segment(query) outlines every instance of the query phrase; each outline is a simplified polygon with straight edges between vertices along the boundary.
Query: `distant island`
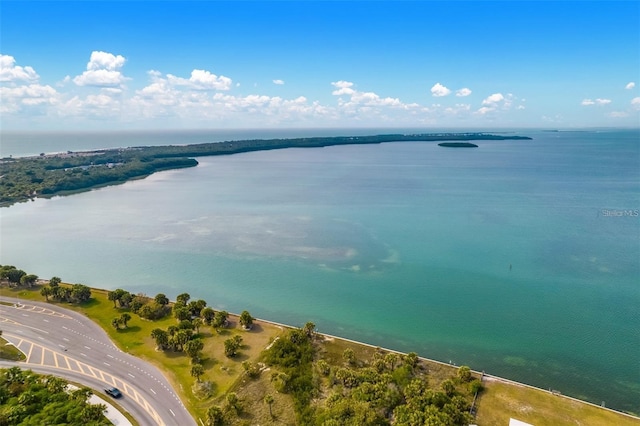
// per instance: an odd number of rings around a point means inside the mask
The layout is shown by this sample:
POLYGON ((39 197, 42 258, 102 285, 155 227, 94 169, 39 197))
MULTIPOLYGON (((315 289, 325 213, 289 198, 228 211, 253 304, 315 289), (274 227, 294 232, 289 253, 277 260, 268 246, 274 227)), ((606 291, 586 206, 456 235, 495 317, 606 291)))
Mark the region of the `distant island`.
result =
POLYGON ((38 156, 17 158, 7 157, 0 159, 0 206, 7 206, 39 197, 47 197, 79 191, 84 191, 101 186, 120 184, 133 179, 144 178, 158 171, 197 166, 198 162, 194 157, 217 155, 227 155, 248 152, 289 148, 315 148, 341 145, 374 144, 396 142, 451 142, 443 146, 459 146, 476 145, 464 142, 474 140, 530 140, 530 137, 511 135, 507 136, 484 133, 431 133, 429 134, 393 134, 366 136, 313 137, 307 138, 241 140, 187 145, 147 146, 52 154, 42 154, 38 156))
POLYGON ((477 145, 472 143, 466 142, 442 142, 444 143, 440 143, 437 145, 443 147, 462 148, 476 148, 479 146, 477 145))

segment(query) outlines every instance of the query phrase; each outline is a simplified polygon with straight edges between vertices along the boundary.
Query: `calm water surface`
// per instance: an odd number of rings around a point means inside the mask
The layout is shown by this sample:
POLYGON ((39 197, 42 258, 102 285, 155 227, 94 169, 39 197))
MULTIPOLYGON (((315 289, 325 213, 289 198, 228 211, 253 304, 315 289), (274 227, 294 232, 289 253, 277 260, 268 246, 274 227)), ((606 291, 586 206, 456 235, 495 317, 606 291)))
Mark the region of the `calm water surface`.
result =
POLYGON ((153 295, 161 291, 173 297, 185 291, 215 307, 237 312, 247 308, 254 316, 296 325, 313 320, 321 331, 471 367, 624 410, 640 412, 640 217, 640 136, 637 131, 578 133, 523 132, 534 137, 532 141, 479 142, 479 149, 444 149, 433 143, 396 143, 316 149, 292 149, 199 159, 199 167, 156 174, 146 179, 66 197, 42 199, 1 209, 1 264, 12 264, 43 277, 60 276, 65 280, 113 289, 120 287, 153 295))

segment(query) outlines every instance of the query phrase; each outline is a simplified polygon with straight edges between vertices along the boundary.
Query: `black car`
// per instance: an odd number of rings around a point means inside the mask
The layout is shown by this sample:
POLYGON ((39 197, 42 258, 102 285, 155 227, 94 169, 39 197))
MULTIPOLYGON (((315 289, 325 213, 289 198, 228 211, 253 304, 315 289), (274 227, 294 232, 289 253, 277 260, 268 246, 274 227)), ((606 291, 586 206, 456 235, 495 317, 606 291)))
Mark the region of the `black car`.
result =
POLYGON ((115 398, 119 398, 122 397, 122 394, 118 388, 113 387, 111 388, 105 389, 105 392, 109 395, 115 398))

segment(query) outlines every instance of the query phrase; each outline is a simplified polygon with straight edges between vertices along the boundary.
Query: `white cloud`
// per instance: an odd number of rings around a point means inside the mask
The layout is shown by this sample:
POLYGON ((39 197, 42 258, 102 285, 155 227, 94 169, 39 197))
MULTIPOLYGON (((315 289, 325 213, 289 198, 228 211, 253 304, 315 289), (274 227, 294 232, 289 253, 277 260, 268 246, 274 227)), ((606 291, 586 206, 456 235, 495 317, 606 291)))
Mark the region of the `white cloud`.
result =
POLYGON ((0 98, 2 101, 0 104, 0 112, 7 113, 14 113, 20 111, 24 106, 49 105, 57 103, 58 93, 52 86, 35 84, 23 85, 15 87, 0 87, 0 98))
POLYGON ((494 106, 505 99, 505 97, 500 93, 495 93, 486 98, 482 101, 482 105, 489 106, 494 106))
POLYGON ((80 86, 115 87, 121 86, 127 79, 119 70, 125 64, 125 58, 120 55, 116 56, 110 53, 99 51, 93 51, 87 66, 87 70, 81 75, 77 76, 73 79, 74 83, 80 86))
POLYGON ((625 89, 630 90, 634 88, 635 86, 635 82, 629 82, 625 87, 625 89))
POLYGON ((21 81, 34 82, 38 80, 39 76, 32 67, 28 66, 23 67, 15 65, 15 60, 12 56, 0 54, 0 82, 10 82, 21 81))
POLYGON ((609 113, 608 112, 607 116, 613 118, 625 118, 629 116, 629 113, 628 113, 624 111, 614 111, 609 113))
POLYGON ((610 104, 612 101, 609 99, 607 99, 598 98, 594 100, 590 99, 584 99, 581 103, 582 107, 583 106, 599 105, 600 106, 610 104))
POLYGON ((90 57, 90 60, 87 65, 87 70, 100 70, 104 69, 113 71, 119 69, 123 66, 125 62, 125 58, 123 56, 119 55, 116 56, 110 53, 99 51, 93 51, 90 57))
POLYGON ((229 90, 232 84, 232 80, 230 78, 223 76, 218 76, 206 70, 202 70, 194 69, 191 73, 191 75, 189 79, 178 77, 167 73, 167 79, 169 83, 173 85, 184 86, 197 90, 229 90))
POLYGON ((432 96, 437 97, 443 97, 449 95, 451 92, 451 90, 444 86, 439 83, 436 83, 430 90, 432 94, 432 96))
POLYGON ((453 107, 449 107, 445 108, 444 113, 449 115, 453 115, 458 116, 456 115, 464 114, 469 112, 471 108, 471 104, 457 104, 453 107))
POLYGON ((630 102, 633 109, 640 110, 640 97, 636 97, 632 99, 631 102, 630 102))
POLYGON ((468 96, 473 92, 468 88, 462 88, 456 91, 456 96, 460 97, 464 97, 468 96))
POLYGON ((341 97, 339 101, 339 105, 344 108, 359 108, 366 112, 370 111, 369 107, 390 107, 408 109, 414 108, 418 104, 406 104, 402 102, 397 98, 386 97, 384 98, 373 92, 363 92, 353 89, 354 83, 342 80, 330 83, 337 89, 331 93, 336 96, 347 95, 349 96, 349 101, 344 101, 341 97), (368 108, 363 110, 362 108, 368 108))
POLYGON ((344 81, 340 80, 340 81, 330 83, 338 89, 332 92, 332 95, 340 96, 341 95, 351 95, 356 92, 354 91, 356 90, 352 89, 353 83, 351 82, 344 81))
MULTIPOLYGON (((524 100, 520 100, 510 93, 504 95, 501 93, 494 93, 482 100, 482 107, 478 109, 474 114, 485 115, 491 112, 498 111, 507 111, 511 109, 516 101, 524 102, 524 100)), ((521 104, 515 107, 518 110, 522 110, 526 108, 521 104)))
POLYGON ((273 82, 274 84, 279 85, 283 85, 285 84, 283 80, 279 79, 274 79, 273 82))

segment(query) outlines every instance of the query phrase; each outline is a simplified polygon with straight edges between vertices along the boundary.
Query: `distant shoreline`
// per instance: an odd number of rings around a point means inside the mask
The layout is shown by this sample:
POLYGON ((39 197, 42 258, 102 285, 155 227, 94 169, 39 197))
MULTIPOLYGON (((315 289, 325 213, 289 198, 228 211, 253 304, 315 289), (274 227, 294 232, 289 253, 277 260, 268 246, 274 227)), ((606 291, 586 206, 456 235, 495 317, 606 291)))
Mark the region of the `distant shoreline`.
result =
POLYGON ((183 145, 145 146, 48 154, 42 153, 36 156, 14 158, 8 157, 0 159, 0 207, 6 207, 19 202, 24 202, 41 197, 47 197, 87 191, 99 187, 121 184, 128 181, 146 177, 158 171, 198 166, 197 157, 220 155, 230 155, 240 153, 291 148, 315 148, 345 145, 359 145, 398 142, 440 142, 447 141, 455 146, 467 145, 467 141, 488 140, 531 140, 530 136, 500 135, 479 132, 465 133, 448 133, 411 134, 393 134, 361 136, 307 137, 303 138, 242 140, 183 145))

